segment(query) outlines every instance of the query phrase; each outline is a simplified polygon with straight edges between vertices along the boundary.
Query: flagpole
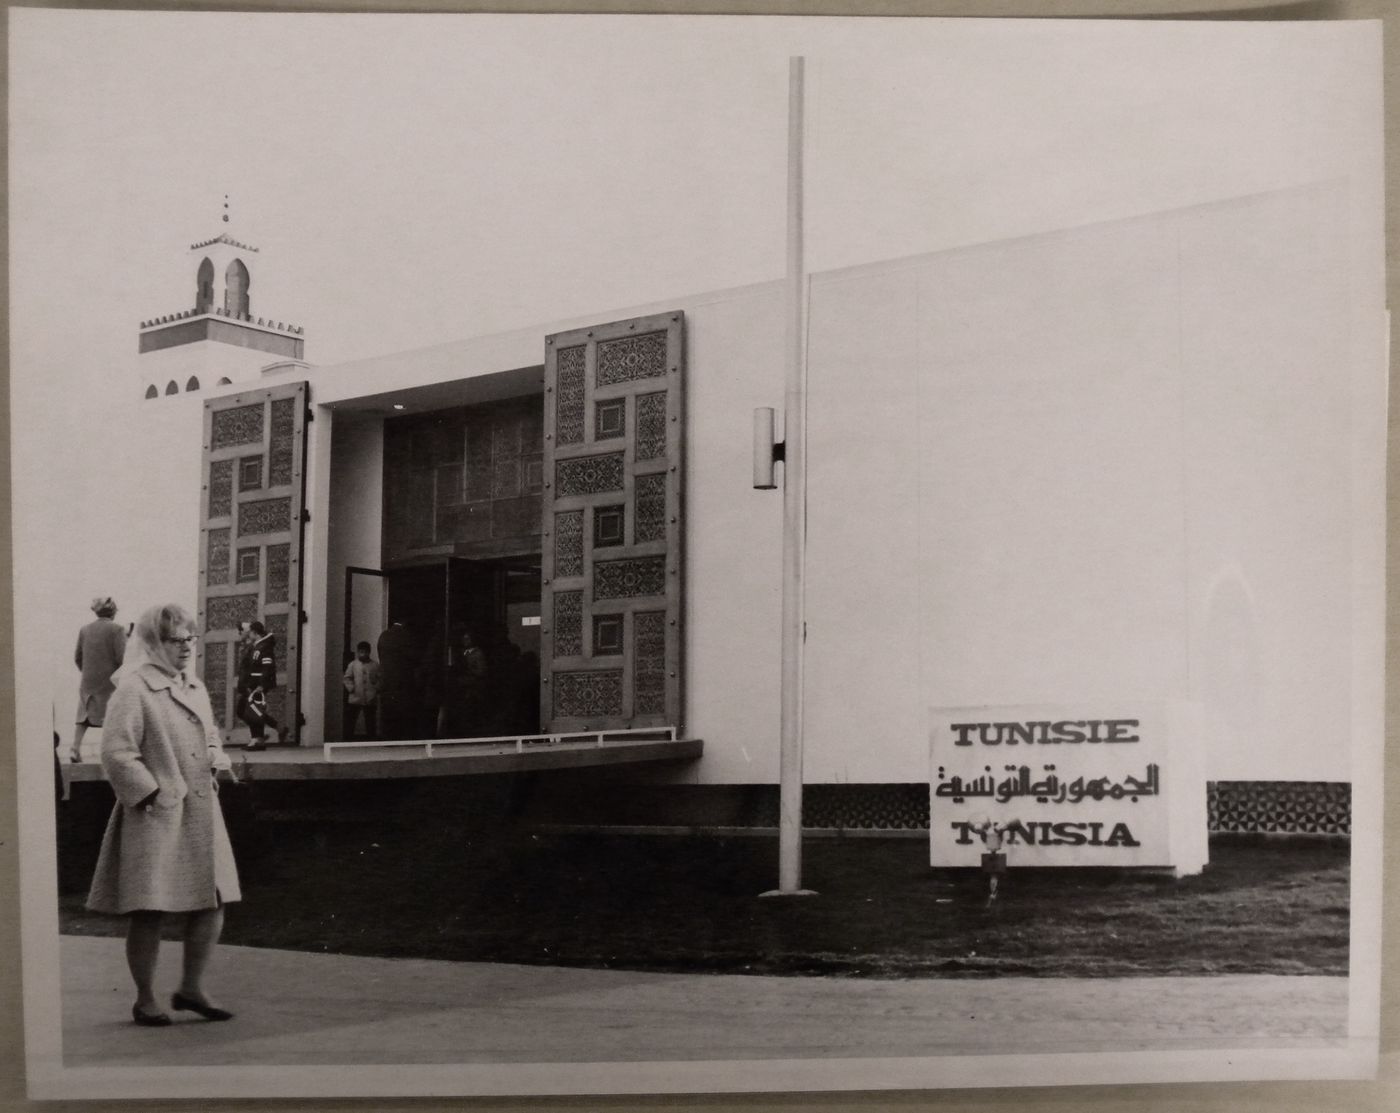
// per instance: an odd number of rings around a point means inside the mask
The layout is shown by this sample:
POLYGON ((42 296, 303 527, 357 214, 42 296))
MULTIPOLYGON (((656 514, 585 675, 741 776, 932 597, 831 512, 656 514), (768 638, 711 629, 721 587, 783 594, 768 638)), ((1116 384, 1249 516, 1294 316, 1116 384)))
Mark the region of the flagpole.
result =
POLYGON ((806 525, 806 492, 805 449, 807 287, 804 256, 804 58, 790 58, 787 199, 786 350, 783 462, 784 520, 783 545, 781 720, 779 827, 779 889, 767 895, 811 895, 801 886, 802 850, 803 746, 803 662, 805 635, 804 580, 806 525))

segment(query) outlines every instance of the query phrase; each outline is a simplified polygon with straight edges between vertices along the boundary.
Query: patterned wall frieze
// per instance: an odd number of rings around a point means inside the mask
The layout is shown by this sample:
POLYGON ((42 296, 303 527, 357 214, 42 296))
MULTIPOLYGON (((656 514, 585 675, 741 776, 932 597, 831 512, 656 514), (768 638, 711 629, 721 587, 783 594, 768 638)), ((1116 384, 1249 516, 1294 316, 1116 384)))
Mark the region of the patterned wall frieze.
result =
POLYGON ((232 515, 234 461, 230 459, 211 461, 209 468, 209 492, 208 513, 210 518, 228 517, 232 515))
POLYGON ((555 657, 577 656, 582 654, 582 591, 556 591, 554 595, 553 634, 554 638, 554 653, 555 657))
POLYGON ((590 494, 622 490, 624 483, 624 458, 621 452, 556 460, 556 497, 590 494))
POLYGON ((584 719, 622 715, 622 674, 620 670, 556 671, 552 675, 554 690, 554 717, 559 718, 584 719))
POLYGON ((243 502, 239 505, 238 520, 238 535, 244 536, 286 532, 291 528, 291 498, 277 498, 243 502))
POLYGON ((665 712, 666 649, 664 611, 637 612, 633 618, 634 648, 634 715, 659 715, 665 712))
POLYGON ((597 361, 596 382, 601 387, 664 375, 667 367, 667 334, 665 330, 600 342, 597 347, 597 361))
POLYGON ((261 402, 252 404, 213 411, 211 423, 211 451, 239 445, 262 443, 264 432, 264 406, 261 402))
POLYGON ((666 583, 666 559, 663 555, 594 562, 594 599, 614 599, 664 595, 666 583))
POLYGON ((585 392, 585 345, 579 345, 559 350, 557 356, 556 442, 560 444, 580 444, 584 438, 585 392))
POLYGON ((664 540, 666 536, 666 473, 638 475, 635 480, 635 499, 634 542, 639 543, 664 540))
POLYGON ((639 395, 636 401, 636 417, 635 460, 642 461, 664 458, 666 454, 667 446, 666 412, 667 406, 665 390, 639 395))

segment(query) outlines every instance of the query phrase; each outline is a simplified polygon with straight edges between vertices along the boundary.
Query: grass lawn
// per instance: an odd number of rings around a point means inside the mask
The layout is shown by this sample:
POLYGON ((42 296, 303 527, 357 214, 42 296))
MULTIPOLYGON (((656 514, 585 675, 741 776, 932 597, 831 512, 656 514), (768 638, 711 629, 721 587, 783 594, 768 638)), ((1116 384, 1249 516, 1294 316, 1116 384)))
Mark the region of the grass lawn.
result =
MULTIPOLYGON (((1348 842, 1330 839, 1223 837, 1211 841, 1211 864, 1202 875, 1178 881, 1162 874, 1013 868, 994 909, 984 908, 985 884, 977 871, 932 870, 924 839, 810 839, 805 842, 803 881, 818 897, 762 899, 757 894, 777 884, 777 844, 774 838, 547 833, 509 825, 504 830, 432 832, 389 825, 343 829, 318 838, 309 830, 278 832, 276 849, 245 862, 244 902, 229 906, 225 943, 366 955, 683 971, 796 975, 1077 977, 1234 973, 1345 975, 1348 957, 1348 842)), ((64 932, 119 935, 125 921, 84 912, 81 892, 61 898, 64 932)))

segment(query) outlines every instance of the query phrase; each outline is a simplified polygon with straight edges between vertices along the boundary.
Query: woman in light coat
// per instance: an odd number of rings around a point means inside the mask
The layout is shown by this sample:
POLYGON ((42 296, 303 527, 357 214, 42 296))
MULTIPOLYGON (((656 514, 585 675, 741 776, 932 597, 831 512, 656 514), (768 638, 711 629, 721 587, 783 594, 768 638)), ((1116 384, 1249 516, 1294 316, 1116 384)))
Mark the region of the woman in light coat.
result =
POLYGON ((164 913, 184 914, 184 959, 182 981, 170 1004, 177 1010, 188 1010, 210 1020, 229 1020, 233 1014, 213 1004, 203 991, 202 978, 222 929, 224 903, 241 899, 238 876, 217 797, 216 771, 229 771, 204 684, 188 673, 195 637, 191 615, 176 603, 147 609, 135 626, 147 660, 122 678, 108 704, 100 761, 117 799, 103 842, 87 903, 91 910, 128 916, 127 961, 138 995, 131 1014, 138 1025, 163 1026, 173 1021, 157 1004, 153 985, 164 913))

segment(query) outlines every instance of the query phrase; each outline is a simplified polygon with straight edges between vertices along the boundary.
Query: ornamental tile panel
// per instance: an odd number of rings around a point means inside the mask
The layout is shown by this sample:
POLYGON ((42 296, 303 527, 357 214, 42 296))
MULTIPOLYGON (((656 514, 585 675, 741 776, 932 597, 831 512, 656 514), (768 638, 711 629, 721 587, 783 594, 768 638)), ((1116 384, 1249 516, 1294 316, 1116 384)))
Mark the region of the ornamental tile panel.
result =
POLYGON ((1342 782, 1213 782, 1208 793, 1208 830, 1220 833, 1277 833, 1350 834, 1351 786, 1342 782))
POLYGON ((259 613, 259 599, 257 593, 211 597, 207 600, 204 624, 206 632, 235 629, 240 622, 257 620, 259 613))
POLYGON ((622 715, 622 674, 620 670, 592 670, 577 672, 554 671, 553 675, 554 691, 554 717, 584 719, 622 715))
POLYGON ((636 403, 635 459, 639 461, 664 458, 667 448, 667 418, 666 391, 638 395, 636 403))
POLYGON ((227 693, 229 677, 229 642, 205 642, 202 647, 203 659, 203 677, 208 693, 216 724, 224 724, 227 716, 227 693))
POLYGON ((213 411, 211 422, 211 451, 244 444, 261 444, 264 436, 264 405, 260 402, 252 404, 213 411))
POLYGON ((267 603, 286 602, 289 597, 290 569, 290 545, 285 543, 266 546, 266 572, 265 599, 267 603))
POLYGON ((637 612, 633 618, 634 644, 634 715, 657 715, 665 713, 666 666, 665 612, 661 611, 637 612))
POLYGON ((666 536, 666 477, 665 472, 636 476, 635 486, 634 543, 664 540, 666 536))
POLYGON ((622 452, 556 460, 556 497, 589 494, 622 490, 624 482, 624 458, 622 452))
POLYGON ((582 655, 582 591, 564 591, 554 593, 554 657, 572 656, 582 655))
POLYGON ((556 364, 556 443, 569 444, 581 443, 584 439, 585 391, 585 346, 580 345, 558 350, 556 364))
POLYGON ((666 559, 663 555, 594 562, 594 600, 664 595, 666 582, 666 559))
POLYGON ((232 514, 234 461, 229 459, 210 462, 209 476, 209 495, 208 512, 210 518, 228 517, 232 514))
POLYGON ((295 398, 277 399, 271 403, 271 440, 269 454, 269 486, 290 485, 293 480, 295 417, 295 398))
POLYGON ((635 381, 640 379, 664 376, 667 366, 667 332, 660 331, 600 342, 597 347, 597 361, 596 382, 599 387, 635 381))
POLYGON ((210 585, 220 585, 229 583, 230 569, 230 544, 231 532, 228 528, 208 529, 206 559, 206 583, 210 585))
POLYGON ((555 540, 554 571, 555 577, 568 577, 583 575, 583 511, 577 510, 555 513, 555 540))
POLYGON ((243 502, 239 505, 238 522, 238 535, 244 536, 286 532, 291 528, 291 499, 286 497, 243 502))

